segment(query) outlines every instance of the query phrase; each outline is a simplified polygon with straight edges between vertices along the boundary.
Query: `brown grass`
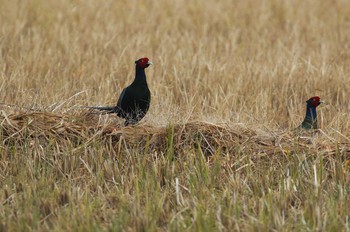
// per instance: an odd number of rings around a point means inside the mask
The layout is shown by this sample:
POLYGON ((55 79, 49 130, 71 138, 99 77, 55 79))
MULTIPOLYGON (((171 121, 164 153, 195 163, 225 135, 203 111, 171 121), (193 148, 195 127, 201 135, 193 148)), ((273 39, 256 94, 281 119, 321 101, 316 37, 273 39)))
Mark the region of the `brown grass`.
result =
POLYGON ((310 152, 315 153, 319 152, 330 153, 335 153, 338 148, 343 152, 347 152, 347 143, 334 142, 334 139, 327 137, 322 130, 307 132, 297 132, 289 131, 277 134, 276 132, 256 131, 238 124, 234 125, 224 124, 213 124, 206 122, 192 122, 183 124, 171 125, 171 124, 166 127, 155 127, 151 125, 141 125, 124 127, 114 119, 107 117, 104 118, 92 111, 86 111, 79 115, 61 115, 44 112, 19 113, 7 115, 4 110, 1 115, 3 143, 6 144, 12 142, 23 143, 25 138, 32 140, 30 143, 34 146, 36 140, 41 142, 41 145, 46 146, 52 138, 56 143, 58 148, 68 140, 77 144, 88 145, 91 141, 100 140, 101 142, 110 141, 114 147, 118 147, 122 141, 131 146, 139 146, 142 150, 147 145, 150 153, 163 153, 167 148, 167 140, 170 133, 172 138, 173 148, 176 154, 182 155, 187 150, 199 145, 202 150, 208 157, 214 155, 219 148, 222 152, 234 155, 238 146, 244 152, 259 156, 274 155, 278 157, 285 155, 286 151, 294 153, 303 152, 310 152))
POLYGON ((350 66, 350 4, 344 0, 228 1, 153 1, 68 1, 36 0, 10 1, 0 0, 0 158, 0 195, 3 205, 0 211, 0 230, 211 230, 349 230, 349 150, 350 132, 348 95, 350 66), (121 128, 122 121, 112 116, 100 116, 84 110, 80 106, 93 105, 114 105, 122 88, 132 81, 134 75, 133 60, 147 55, 155 64, 146 70, 152 97, 151 109, 139 125, 121 128), (327 102, 318 109, 320 130, 316 133, 294 134, 290 130, 300 124, 304 114, 305 100, 317 94, 327 102))

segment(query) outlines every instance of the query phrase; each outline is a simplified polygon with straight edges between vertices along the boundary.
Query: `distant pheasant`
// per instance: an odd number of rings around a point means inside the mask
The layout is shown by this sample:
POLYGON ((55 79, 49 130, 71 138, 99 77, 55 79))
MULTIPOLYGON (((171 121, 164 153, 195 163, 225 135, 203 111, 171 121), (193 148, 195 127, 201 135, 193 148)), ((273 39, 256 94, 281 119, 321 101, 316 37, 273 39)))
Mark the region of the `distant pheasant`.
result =
POLYGON ((306 101, 307 105, 306 106, 306 114, 304 119, 302 123, 297 129, 307 129, 305 130, 313 129, 317 129, 318 127, 317 122, 317 118, 316 107, 320 105, 320 104, 324 102, 317 96, 315 96, 306 101))
POLYGON ((124 88, 120 96, 116 106, 112 107, 89 107, 87 108, 103 111, 107 113, 116 113, 120 117, 126 120, 124 124, 126 126, 130 124, 135 124, 141 120, 146 114, 148 110, 150 105, 151 97, 150 91, 147 84, 145 70, 148 67, 153 63, 147 58, 141 58, 135 62, 136 70, 135 79, 128 87, 124 88))

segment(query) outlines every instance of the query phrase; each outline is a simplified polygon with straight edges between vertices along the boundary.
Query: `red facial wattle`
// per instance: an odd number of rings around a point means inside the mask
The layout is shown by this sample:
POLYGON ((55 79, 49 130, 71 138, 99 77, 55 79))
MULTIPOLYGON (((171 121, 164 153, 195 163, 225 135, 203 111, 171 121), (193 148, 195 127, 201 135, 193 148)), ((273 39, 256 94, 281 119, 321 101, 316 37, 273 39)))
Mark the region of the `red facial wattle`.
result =
POLYGON ((320 105, 321 102, 320 97, 316 96, 312 98, 311 104, 315 107, 318 107, 316 106, 320 105))
POLYGON ((146 58, 143 58, 139 59, 137 65, 141 67, 142 68, 147 68, 149 64, 149 59, 145 57, 146 58))

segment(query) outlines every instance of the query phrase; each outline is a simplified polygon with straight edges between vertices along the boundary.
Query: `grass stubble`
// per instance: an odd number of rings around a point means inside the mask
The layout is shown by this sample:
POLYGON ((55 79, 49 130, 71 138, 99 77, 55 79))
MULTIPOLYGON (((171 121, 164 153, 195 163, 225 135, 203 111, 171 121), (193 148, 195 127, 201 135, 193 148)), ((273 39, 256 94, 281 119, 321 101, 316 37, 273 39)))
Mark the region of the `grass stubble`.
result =
POLYGON ((153 1, 72 1, 34 0, 10 1, 0 0, 0 97, 1 101, 0 154, 0 231, 36 230, 71 231, 121 230, 132 231, 191 231, 274 230, 279 231, 300 230, 349 231, 349 143, 350 133, 348 97, 350 65, 350 5, 346 0, 246 1, 153 1), (149 112, 142 122, 134 127, 121 128, 121 121, 111 116, 90 115, 78 106, 114 104, 122 88, 132 81, 134 75, 133 60, 147 55, 155 64, 147 70, 148 80, 152 95, 152 104, 149 112), (320 95, 327 103, 319 108, 319 124, 321 129, 317 134, 295 135, 288 132, 302 121, 306 99, 314 95, 320 95))

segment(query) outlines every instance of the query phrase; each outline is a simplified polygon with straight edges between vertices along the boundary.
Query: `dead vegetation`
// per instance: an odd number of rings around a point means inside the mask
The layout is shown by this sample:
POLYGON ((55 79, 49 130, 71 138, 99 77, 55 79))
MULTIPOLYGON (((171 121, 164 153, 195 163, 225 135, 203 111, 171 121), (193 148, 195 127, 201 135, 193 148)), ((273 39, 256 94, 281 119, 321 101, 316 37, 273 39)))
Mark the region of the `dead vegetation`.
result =
POLYGON ((349 231, 350 200, 349 177, 350 107, 348 94, 350 86, 350 28, 349 24, 350 4, 345 0, 278 0, 166 1, 26 0, 16 1, 0 0, 0 203, 0 231, 209 231, 349 231), (155 64, 147 70, 148 85, 153 95, 150 110, 140 124, 130 127, 120 127, 123 123, 113 116, 99 115, 83 110, 81 106, 114 105, 121 90, 131 82, 134 76, 133 61, 146 55, 155 64), (300 124, 304 115, 305 101, 316 94, 327 102, 318 108, 318 118, 320 129, 316 132, 295 134, 292 130, 300 124))
POLYGON ((113 117, 104 116, 88 111, 75 115, 62 115, 45 112, 27 112, 8 114, 2 109, 0 118, 3 144, 14 143, 19 145, 23 144, 25 140, 29 139, 31 144, 38 142, 40 146, 46 146, 51 140, 55 141, 57 147, 62 147, 67 140, 78 146, 82 144, 87 147, 92 141, 97 140, 103 142, 110 141, 113 147, 120 150, 121 142, 129 148, 133 148, 143 152, 147 146, 148 153, 165 154, 170 142, 175 156, 185 155, 186 151, 198 146, 208 158, 218 152, 234 156, 237 153, 247 153, 254 157, 269 157, 270 162, 272 157, 282 159, 287 155, 292 155, 302 153, 316 154, 331 157, 337 154, 341 156, 343 161, 350 159, 349 147, 347 143, 336 143, 326 140, 322 130, 298 132, 288 131, 283 132, 257 131, 241 124, 232 125, 226 124, 216 125, 211 123, 198 121, 175 125, 171 124, 165 127, 160 127, 144 124, 134 126, 124 127, 113 117))

